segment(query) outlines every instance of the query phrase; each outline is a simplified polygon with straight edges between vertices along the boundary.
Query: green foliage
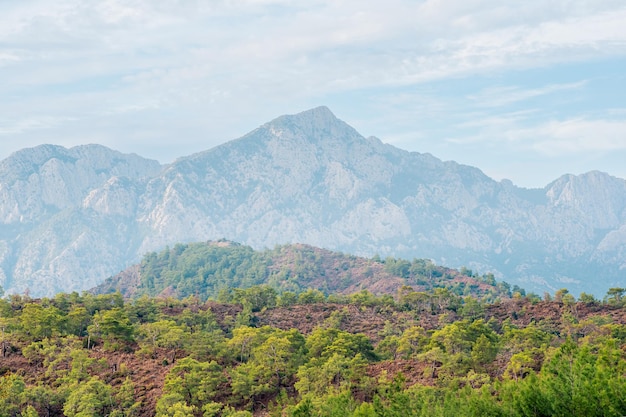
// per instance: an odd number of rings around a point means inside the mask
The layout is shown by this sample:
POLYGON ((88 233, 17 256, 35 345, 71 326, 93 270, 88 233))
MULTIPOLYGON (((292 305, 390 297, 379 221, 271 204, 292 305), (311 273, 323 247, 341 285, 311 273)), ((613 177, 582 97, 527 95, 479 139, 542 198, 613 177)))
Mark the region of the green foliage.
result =
POLYGON ((249 305, 252 312, 258 312, 265 308, 270 308, 276 306, 277 302, 277 297, 278 295, 275 289, 266 285, 256 286, 244 289, 235 288, 232 293, 231 302, 239 304, 249 305))
MULTIPOLYGON (((201 300, 214 299, 224 302, 243 304, 246 299, 253 312, 276 305, 290 305, 296 302, 303 304, 326 301, 324 294, 342 292, 358 283, 360 278, 371 278, 377 273, 382 273, 387 278, 399 279, 409 286, 418 286, 427 291, 443 288, 458 297, 470 294, 492 301, 500 297, 510 297, 511 289, 507 283, 498 283, 493 279, 481 278, 467 271, 458 271, 434 265, 430 260, 420 259, 407 260, 387 257, 384 262, 324 251, 304 245, 278 246, 273 250, 255 251, 250 247, 226 241, 180 244, 157 253, 148 253, 140 264, 140 284, 121 289, 134 297, 156 296, 166 291, 180 298, 194 296, 201 300), (320 291, 314 294, 310 293, 309 289, 320 291), (468 275, 474 282, 467 283, 468 275), (301 293, 307 294, 294 300, 301 293), (253 287, 258 287, 251 292, 247 291, 253 287)), ((142 305, 137 305, 137 311, 129 311, 129 318, 134 322, 156 321, 149 311, 141 311, 142 305)), ((381 302, 373 297, 361 299, 364 294, 354 295, 352 302, 363 305, 381 302)), ((120 284, 109 283, 102 291, 116 287, 120 284)), ((524 291, 518 287, 513 288, 523 295, 524 291)), ((95 307, 91 312, 103 309, 95 307)), ((386 303, 393 301, 387 297, 386 303)))
POLYGON ((119 307, 115 307, 109 310, 101 311, 95 313, 92 320, 93 324, 88 327, 88 332, 92 341, 99 339, 103 341, 105 348, 113 350, 118 349, 132 341, 134 337, 134 329, 125 311, 119 307))
POLYGON ((581 292, 579 296, 579 301, 585 304, 595 304, 599 301, 591 294, 585 293, 586 292, 581 292))
POLYGON ((33 340, 40 340, 60 334, 63 327, 62 323, 64 319, 59 309, 53 306, 44 306, 38 303, 27 303, 24 307, 21 313, 20 320, 20 324, 27 336, 33 340))
POLYGON ((22 413, 22 417, 39 417, 39 415, 36 410, 33 406, 28 405, 22 413))
POLYGON ((625 293, 626 292, 626 288, 616 287, 612 287, 614 288, 609 288, 609 289, 605 298, 606 300, 609 304, 619 306, 623 305, 624 292, 625 293))
POLYGON ((186 325, 185 327, 177 325, 175 321, 171 320, 161 320, 156 322, 141 324, 138 332, 139 342, 143 352, 153 352, 156 347, 168 349, 171 353, 170 359, 172 362, 176 360, 178 352, 188 345, 192 335, 188 331, 186 325))
POLYGON ((39 384, 27 387, 22 396, 22 400, 27 406, 40 411, 41 415, 46 416, 50 415, 64 403, 65 399, 64 395, 48 385, 47 384, 39 383, 39 384))
POLYGON ((76 305, 78 306, 72 306, 70 311, 67 314, 65 318, 65 323, 66 329, 68 334, 78 336, 86 336, 88 326, 91 324, 91 316, 85 307, 76 305))
POLYGON ((295 383, 295 387, 301 395, 321 396, 332 392, 337 393, 349 388, 357 386, 363 382, 367 360, 373 360, 377 358, 370 341, 361 334, 352 334, 333 328, 317 328, 306 338, 306 348, 308 352, 309 361, 298 369, 297 374, 298 381, 295 383))
POLYGON ((354 357, 357 353, 366 359, 373 360, 377 358, 370 340, 362 334, 353 334, 334 328, 316 328, 306 339, 306 347, 309 357, 326 359, 336 353, 345 357, 354 357))
POLYGON ((119 292, 116 292, 111 294, 107 294, 93 295, 88 293, 84 293, 80 301, 85 308, 86 308, 90 315, 100 311, 100 312, 116 308, 122 308, 124 305, 124 300, 122 296, 119 292))
POLYGON ((144 294, 140 297, 132 301, 132 303, 126 303, 125 309, 131 322, 136 323, 151 323, 157 321, 159 318, 159 307, 155 299, 151 298, 144 294))
POLYGON ((103 417, 108 416, 114 407, 113 392, 111 387, 94 376, 87 382, 76 387, 69 396, 63 408, 64 414, 68 417, 103 417))
POLYGON ((165 380, 164 391, 167 394, 175 394, 182 398, 186 405, 192 406, 200 409, 205 402, 213 400, 219 393, 218 388, 221 384, 226 383, 222 367, 214 361, 208 362, 200 362, 191 358, 185 358, 178 361, 168 374, 165 380))
POLYGON ((326 299, 325 295, 319 290, 310 288, 298 295, 298 303, 303 304, 307 304, 320 303, 325 301, 326 299))
POLYGON ((153 296, 158 294, 167 287, 174 288, 180 298, 192 295, 196 295, 202 299, 217 296, 222 288, 243 288, 264 283, 268 276, 267 261, 263 255, 246 246, 234 244, 227 244, 223 245, 197 243, 185 245, 177 245, 172 249, 167 249, 159 253, 151 253, 146 255, 141 265, 141 285, 138 293, 153 296))
POLYGON ((156 407, 156 417, 195 417, 196 407, 187 405, 182 396, 175 393, 170 393, 162 396, 158 401, 156 407))
POLYGON ((118 389, 115 395, 115 400, 118 407, 111 413, 111 417, 135 417, 139 415, 141 406, 141 402, 136 400, 134 392, 135 390, 135 386, 131 379, 127 377, 122 385, 118 389))
POLYGON ((7 416, 15 416, 19 410, 21 396, 26 387, 24 380, 21 376, 13 374, 8 374, 0 378, 0 409, 7 416))
POLYGON ((484 316, 484 305, 474 298, 475 297, 467 296, 463 300, 463 304, 460 311, 461 316, 468 319, 473 320, 480 318, 484 316))
POLYGON ((498 347, 495 342, 496 337, 489 338, 486 334, 481 334, 475 341, 472 347, 471 356, 473 363, 473 368, 477 370, 484 369, 484 367, 495 359, 498 352, 498 347))
POLYGON ((282 331, 265 327, 261 329, 243 328, 235 329, 233 336, 233 346, 241 347, 239 359, 245 362, 235 368, 230 372, 233 395, 238 402, 247 402, 261 395, 276 394, 290 383, 292 377, 303 360, 304 338, 296 330, 282 331))
POLYGON ((307 364, 300 367, 297 372, 298 382, 295 383, 295 387, 302 396, 311 395, 318 397, 326 394, 343 390, 357 385, 365 375, 364 373, 367 362, 360 354, 349 358, 337 353, 335 353, 326 358, 313 358, 307 364))
POLYGON ((413 356, 424 351, 430 340, 430 338, 423 327, 419 326, 412 326, 404 331, 402 335, 398 340, 397 350, 397 354, 404 359, 408 359, 413 356))
MULTIPOLYGON (((581 297, 582 306, 565 290, 558 291, 550 302, 525 299, 517 289, 516 299, 493 305, 459 294, 466 290, 460 285, 421 291, 409 286, 400 287, 396 301, 363 290, 351 295, 326 295, 317 289, 279 294, 274 286, 251 286, 221 291, 221 297, 236 306, 200 301, 199 297, 123 300, 120 295, 60 294, 51 299, 34 300, 20 295, 0 302, 0 324, 4 345, 0 381, 0 416, 90 416, 135 417, 140 415, 212 417, 249 416, 266 408, 270 416, 579 416, 620 416, 626 414, 626 328, 619 310, 624 302, 621 289, 614 289, 604 302, 581 297), (162 386, 149 387, 163 390, 159 401, 138 402, 138 398, 152 398, 138 382, 147 376, 145 370, 128 369, 127 360, 144 361, 154 375, 166 375, 162 386), (292 324, 291 314, 307 315, 300 330, 285 330, 259 323, 292 324), (314 318, 318 327, 308 327, 314 318)), ((425 262, 406 263, 388 260, 389 265, 411 276, 432 266, 425 262)), ((168 251, 168 262, 175 264, 187 249, 183 245, 168 251)), ((350 268, 348 257, 337 268, 350 268)), ((307 263, 317 254, 301 255, 307 263)))

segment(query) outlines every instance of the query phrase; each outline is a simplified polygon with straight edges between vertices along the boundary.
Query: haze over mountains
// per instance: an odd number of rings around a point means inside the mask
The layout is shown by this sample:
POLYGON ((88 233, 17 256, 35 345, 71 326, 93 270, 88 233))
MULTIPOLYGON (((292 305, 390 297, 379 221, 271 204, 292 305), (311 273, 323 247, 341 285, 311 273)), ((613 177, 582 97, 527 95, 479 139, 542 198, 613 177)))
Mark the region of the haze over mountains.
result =
POLYGON ((497 277, 535 292, 566 287, 575 294, 583 291, 602 296, 609 287, 624 285, 626 274, 626 181, 597 171, 578 176, 564 175, 542 189, 522 189, 507 181, 496 182, 476 168, 440 160, 428 154, 410 153, 362 135, 333 115, 327 108, 321 107, 295 115, 279 117, 239 139, 166 165, 134 155, 126 155, 95 144, 68 149, 51 145, 22 150, 0 162, 0 283, 9 292, 30 291, 31 295, 50 295, 57 291, 85 290, 139 260, 144 253, 178 243, 224 238, 260 248, 296 242, 357 254, 433 259, 437 263, 452 267, 465 266, 480 272, 493 272, 497 277))

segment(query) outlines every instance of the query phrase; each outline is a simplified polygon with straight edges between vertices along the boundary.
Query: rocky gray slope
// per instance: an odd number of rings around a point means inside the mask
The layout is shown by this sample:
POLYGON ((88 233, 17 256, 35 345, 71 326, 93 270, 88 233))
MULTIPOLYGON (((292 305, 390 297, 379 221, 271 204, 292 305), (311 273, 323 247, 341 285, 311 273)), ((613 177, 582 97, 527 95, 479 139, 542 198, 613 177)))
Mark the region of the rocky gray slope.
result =
POLYGON ((46 145, 20 151, 0 162, 0 286, 11 292, 23 292, 27 290, 34 295, 51 294, 60 290, 68 291, 85 289, 109 275, 131 259, 135 259, 139 242, 136 218, 137 203, 149 178, 158 175, 162 168, 160 164, 134 155, 124 155, 99 145, 89 145, 67 149, 57 146, 46 145))
POLYGON ((575 293, 586 291, 601 296, 610 286, 623 285, 626 273, 626 181, 596 171, 579 176, 565 175, 542 189, 520 189, 508 181, 496 182, 475 168, 442 161, 428 154, 410 153, 384 144, 376 138, 365 138, 337 118, 325 107, 290 116, 283 116, 234 141, 163 167, 134 155, 123 155, 96 145, 69 149, 47 146, 20 151, 0 163, 0 284, 9 291, 41 294, 90 288, 140 258, 143 253, 176 243, 225 238, 261 248, 283 243, 298 242, 363 255, 429 258, 451 267, 464 265, 480 272, 490 271, 509 282, 538 292, 565 287, 575 293))

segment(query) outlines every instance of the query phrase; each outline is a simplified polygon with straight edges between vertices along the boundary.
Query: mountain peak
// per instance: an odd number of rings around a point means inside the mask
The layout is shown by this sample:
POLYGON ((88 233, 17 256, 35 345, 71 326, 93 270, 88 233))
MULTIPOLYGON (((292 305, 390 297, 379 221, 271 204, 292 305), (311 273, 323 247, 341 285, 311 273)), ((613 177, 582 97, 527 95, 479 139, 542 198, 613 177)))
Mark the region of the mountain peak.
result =
POLYGON ((278 136, 284 136, 288 131, 291 135, 302 136, 312 139, 316 139, 332 137, 339 138, 363 138, 356 130, 346 123, 336 117, 328 107, 321 106, 295 114, 281 116, 262 126, 278 136))
POLYGON ((338 120, 332 111, 326 106, 319 106, 314 108, 297 113, 295 116, 314 118, 332 120, 338 120))
POLYGON ((269 125, 285 123, 301 125, 304 124, 327 125, 338 123, 342 123, 332 112, 328 107, 324 106, 318 107, 303 111, 299 113, 286 115, 281 116, 268 123, 269 125))

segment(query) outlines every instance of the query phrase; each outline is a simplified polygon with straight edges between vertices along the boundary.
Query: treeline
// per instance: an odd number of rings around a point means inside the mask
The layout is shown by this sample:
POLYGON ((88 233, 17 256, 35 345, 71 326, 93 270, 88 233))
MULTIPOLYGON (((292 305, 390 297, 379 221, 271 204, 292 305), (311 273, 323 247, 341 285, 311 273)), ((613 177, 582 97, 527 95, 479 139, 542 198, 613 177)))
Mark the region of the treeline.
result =
POLYGON ((519 294, 505 306, 459 296, 444 287, 426 293, 403 286, 395 297, 374 295, 366 291, 348 295, 326 295, 318 290, 280 293, 267 285, 221 292, 222 304, 192 296, 184 299, 143 297, 130 301, 120 295, 64 294, 37 300, 15 294, 0 300, 1 357, 0 362, 0 414, 4 416, 145 416, 171 417, 250 416, 261 409, 273 416, 617 416, 626 414, 626 327, 619 319, 624 304, 623 289, 611 289, 604 302, 587 298, 577 302, 563 289, 548 301, 519 294), (290 316, 296 307, 307 314, 306 306, 321 306, 333 311, 310 332, 258 324, 265 313, 281 311, 290 316), (375 338, 349 331, 353 310, 387 317, 375 338), (513 308, 517 315, 534 315, 526 326, 511 319, 497 319, 494 310, 513 308), (150 391, 146 381, 159 381, 150 391))

